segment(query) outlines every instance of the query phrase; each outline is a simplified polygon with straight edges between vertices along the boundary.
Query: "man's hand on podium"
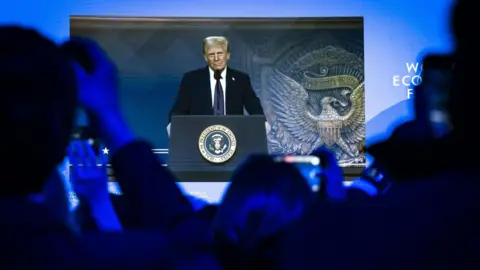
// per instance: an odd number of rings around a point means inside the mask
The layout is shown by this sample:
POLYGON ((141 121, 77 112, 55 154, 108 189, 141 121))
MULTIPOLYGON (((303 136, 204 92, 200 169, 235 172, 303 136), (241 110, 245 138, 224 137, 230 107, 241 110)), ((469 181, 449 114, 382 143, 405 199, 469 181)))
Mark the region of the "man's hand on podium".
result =
POLYGON ((166 128, 166 129, 168 136, 169 138, 170 136, 171 123, 169 123, 166 128))
POLYGON ((270 133, 271 127, 269 123, 267 122, 265 122, 266 132, 267 135, 270 133))

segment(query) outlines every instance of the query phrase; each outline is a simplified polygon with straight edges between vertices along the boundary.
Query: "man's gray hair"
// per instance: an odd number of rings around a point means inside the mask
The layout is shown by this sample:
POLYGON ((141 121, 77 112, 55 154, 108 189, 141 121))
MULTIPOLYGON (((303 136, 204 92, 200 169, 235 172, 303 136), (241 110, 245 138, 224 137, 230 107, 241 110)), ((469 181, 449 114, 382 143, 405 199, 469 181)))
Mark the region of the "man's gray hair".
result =
POLYGON ((209 36, 211 37, 207 37, 203 40, 202 47, 202 51, 205 56, 208 47, 216 45, 217 46, 223 46, 227 52, 230 52, 229 42, 228 42, 227 38, 220 36, 209 36))

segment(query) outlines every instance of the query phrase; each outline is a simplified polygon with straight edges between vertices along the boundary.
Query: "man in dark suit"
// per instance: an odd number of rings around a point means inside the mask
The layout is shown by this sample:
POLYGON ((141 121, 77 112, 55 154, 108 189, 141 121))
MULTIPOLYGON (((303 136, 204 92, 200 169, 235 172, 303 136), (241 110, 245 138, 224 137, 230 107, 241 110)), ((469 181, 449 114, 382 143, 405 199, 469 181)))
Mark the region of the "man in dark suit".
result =
MULTIPOLYGON (((225 37, 206 37, 203 42, 203 51, 204 57, 208 65, 207 67, 187 72, 183 77, 179 89, 176 100, 170 112, 169 123, 172 115, 243 115, 245 108, 250 115, 263 115, 263 110, 261 104, 252 87, 250 77, 246 74, 237 70, 227 67, 227 63, 230 57, 230 49, 228 41, 225 37)), ((267 122, 266 126, 268 134, 270 127, 267 122)), ((170 123, 167 128, 168 133, 170 133, 170 123)))

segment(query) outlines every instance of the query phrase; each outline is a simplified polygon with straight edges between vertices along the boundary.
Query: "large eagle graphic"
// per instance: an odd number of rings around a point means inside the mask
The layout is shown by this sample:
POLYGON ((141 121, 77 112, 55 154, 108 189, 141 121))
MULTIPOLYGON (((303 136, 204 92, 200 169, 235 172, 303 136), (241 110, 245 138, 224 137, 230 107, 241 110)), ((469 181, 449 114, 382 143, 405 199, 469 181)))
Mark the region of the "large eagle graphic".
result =
POLYGON ((350 160, 359 157, 359 145, 365 140, 364 82, 360 82, 355 76, 347 75, 340 75, 316 79, 317 85, 311 88, 310 81, 298 82, 276 69, 272 69, 267 83, 270 89, 273 112, 278 122, 283 126, 283 130, 287 132, 297 143, 302 145, 297 149, 309 149, 305 152, 309 152, 321 146, 338 147, 350 160), (333 104, 347 105, 346 102, 332 96, 326 95, 321 97, 316 106, 312 109, 309 93, 310 89, 317 91, 339 89, 340 93, 352 105, 347 113, 339 114, 333 104))

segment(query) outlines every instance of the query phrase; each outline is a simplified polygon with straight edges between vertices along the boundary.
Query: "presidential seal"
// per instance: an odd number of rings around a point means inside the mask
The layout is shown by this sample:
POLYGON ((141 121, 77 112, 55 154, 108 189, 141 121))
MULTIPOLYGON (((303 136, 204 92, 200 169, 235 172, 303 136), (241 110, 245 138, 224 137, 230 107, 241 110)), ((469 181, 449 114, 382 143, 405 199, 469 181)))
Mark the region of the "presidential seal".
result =
POLYGON ((235 152, 237 144, 236 139, 232 131, 228 128, 222 125, 214 125, 206 128, 200 135, 198 144, 200 153, 204 158, 210 162, 220 164, 225 162, 231 159, 235 152))

